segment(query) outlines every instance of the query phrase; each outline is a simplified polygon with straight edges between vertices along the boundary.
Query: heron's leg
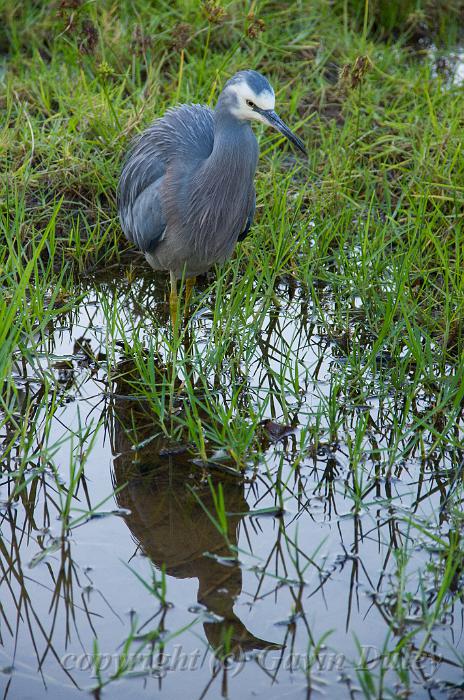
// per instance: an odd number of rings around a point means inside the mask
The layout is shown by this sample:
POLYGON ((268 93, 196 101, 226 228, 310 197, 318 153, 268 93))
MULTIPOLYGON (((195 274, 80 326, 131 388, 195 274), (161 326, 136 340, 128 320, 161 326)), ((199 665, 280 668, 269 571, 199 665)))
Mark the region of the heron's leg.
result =
POLYGON ((185 316, 187 316, 189 308, 190 301, 193 289, 196 283, 196 277, 190 277, 186 280, 185 303, 185 308, 184 312, 185 316))
POLYGON ((170 296, 170 310, 171 322, 174 329, 177 323, 177 313, 178 303, 177 286, 177 282, 175 274, 170 270, 170 283, 171 287, 170 296))

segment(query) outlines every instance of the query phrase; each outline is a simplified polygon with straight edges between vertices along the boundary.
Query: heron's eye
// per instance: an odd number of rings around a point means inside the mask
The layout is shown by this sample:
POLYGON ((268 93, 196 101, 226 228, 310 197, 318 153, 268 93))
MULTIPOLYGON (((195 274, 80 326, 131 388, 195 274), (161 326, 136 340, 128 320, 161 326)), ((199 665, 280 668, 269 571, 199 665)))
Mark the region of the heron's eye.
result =
POLYGON ((255 104, 250 100, 246 100, 246 102, 247 106, 253 109, 255 108, 255 104))

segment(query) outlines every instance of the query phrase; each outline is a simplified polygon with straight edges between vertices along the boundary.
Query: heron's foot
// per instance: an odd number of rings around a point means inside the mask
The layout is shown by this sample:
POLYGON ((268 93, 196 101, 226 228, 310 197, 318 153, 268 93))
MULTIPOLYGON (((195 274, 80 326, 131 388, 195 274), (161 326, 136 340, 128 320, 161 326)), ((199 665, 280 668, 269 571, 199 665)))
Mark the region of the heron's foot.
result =
POLYGON ((196 283, 196 277, 187 278, 186 283, 185 299, 184 316, 186 318, 188 318, 189 314, 190 301, 194 287, 196 283))

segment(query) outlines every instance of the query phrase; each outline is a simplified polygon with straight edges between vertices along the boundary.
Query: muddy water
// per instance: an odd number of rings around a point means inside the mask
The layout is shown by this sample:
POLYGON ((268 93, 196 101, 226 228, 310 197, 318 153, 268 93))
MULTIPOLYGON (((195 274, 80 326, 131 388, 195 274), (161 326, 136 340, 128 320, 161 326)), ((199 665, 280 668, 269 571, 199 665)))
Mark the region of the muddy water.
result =
MULTIPOLYGON (((319 327, 310 304, 299 289, 279 287, 280 308, 266 319, 250 365, 249 392, 257 405, 271 394, 264 418, 272 419, 265 457, 238 478, 216 469, 208 472, 186 452, 167 444, 147 407, 135 401, 128 387, 108 382, 109 347, 120 331, 108 331, 115 313, 126 336, 139 323, 149 339, 152 317, 166 313, 161 291, 149 280, 139 279, 131 285, 99 282, 83 293, 81 304, 50 327, 47 342, 28 356, 16 356, 15 378, 24 411, 25 441, 12 450, 3 468, 14 473, 27 451, 26 485, 11 505, 6 502, 13 486, 5 470, 2 484, 1 597, 1 679, 4 698, 82 698, 100 683, 96 696, 126 699, 157 696, 168 698, 319 697, 342 698, 361 697, 362 668, 369 667, 375 680, 383 669, 385 689, 405 688, 397 672, 408 675, 412 698, 448 698, 444 683, 462 682, 456 652, 463 653, 463 604, 447 607, 425 643, 426 655, 414 665, 410 652, 424 641, 423 613, 436 604, 440 552, 424 530, 447 537, 446 519, 438 514, 451 485, 450 470, 460 456, 450 449, 427 463, 415 448, 389 472, 382 448, 391 445, 400 397, 376 395, 376 379, 371 376, 372 390, 363 406, 343 402, 336 441, 330 441, 330 390, 343 368, 342 340, 319 327), (354 508, 352 471, 350 464, 350 432, 364 415, 371 421, 363 452, 363 497, 359 510, 354 508), (299 394, 287 393, 285 411, 272 391, 278 376, 299 370, 299 394), (64 500, 72 468, 84 467, 70 493, 71 534, 62 538, 64 500), (221 483, 227 515, 227 535, 221 532, 214 500, 221 483), (386 656, 403 638, 404 660, 386 656), (112 681, 125 653, 132 665, 112 681), (401 576, 399 563, 406 550, 408 560, 401 576), (327 436, 315 446, 313 435, 327 436), (293 431, 275 427, 291 423, 293 431), (93 659, 100 654, 98 674, 93 659)), ((208 313, 195 321, 195 332, 208 338, 208 313)), ((8 444, 8 425, 1 438, 8 444)), ((327 295, 328 318, 332 299, 327 295)))

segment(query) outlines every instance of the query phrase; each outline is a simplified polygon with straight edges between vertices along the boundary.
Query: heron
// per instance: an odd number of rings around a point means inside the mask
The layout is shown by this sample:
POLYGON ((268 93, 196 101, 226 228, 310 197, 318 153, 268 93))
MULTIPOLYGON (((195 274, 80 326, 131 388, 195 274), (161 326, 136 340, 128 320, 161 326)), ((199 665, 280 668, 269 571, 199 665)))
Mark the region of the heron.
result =
POLYGON ((305 155, 305 146, 275 112, 275 93, 269 81, 261 74, 253 70, 241 70, 227 81, 213 109, 201 104, 184 104, 167 110, 163 116, 157 119, 135 140, 124 162, 118 186, 118 212, 124 235, 140 249, 153 269, 170 271, 170 311, 172 325, 176 327, 178 306, 177 281, 185 278, 185 306, 187 310, 196 277, 216 264, 221 264, 231 256, 237 242, 243 240, 249 232, 254 218, 256 203, 254 180, 259 152, 258 143, 250 124, 255 120, 276 129, 305 155))

